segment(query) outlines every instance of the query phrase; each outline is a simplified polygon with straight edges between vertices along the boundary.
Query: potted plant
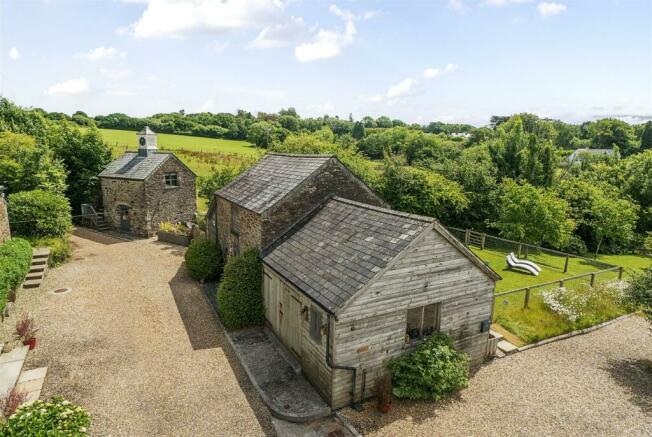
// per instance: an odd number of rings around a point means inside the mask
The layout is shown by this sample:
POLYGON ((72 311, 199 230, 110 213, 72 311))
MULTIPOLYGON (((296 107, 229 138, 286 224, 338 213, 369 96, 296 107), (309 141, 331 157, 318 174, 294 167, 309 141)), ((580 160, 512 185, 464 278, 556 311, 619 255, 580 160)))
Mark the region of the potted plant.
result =
POLYGON ((384 414, 390 411, 391 407, 392 399, 392 384, 391 375, 388 373, 384 373, 379 379, 377 383, 377 407, 380 412, 384 414))
POLYGON ((191 240, 190 233, 190 229, 185 225, 181 223, 163 222, 159 224, 159 229, 157 233, 158 241, 166 242, 184 246, 188 246, 191 240))
POLYGON ((22 341, 23 345, 29 345, 30 350, 34 349, 36 345, 36 340, 35 335, 38 330, 36 327, 34 320, 29 313, 24 313, 20 319, 16 322, 15 335, 17 339, 22 341))

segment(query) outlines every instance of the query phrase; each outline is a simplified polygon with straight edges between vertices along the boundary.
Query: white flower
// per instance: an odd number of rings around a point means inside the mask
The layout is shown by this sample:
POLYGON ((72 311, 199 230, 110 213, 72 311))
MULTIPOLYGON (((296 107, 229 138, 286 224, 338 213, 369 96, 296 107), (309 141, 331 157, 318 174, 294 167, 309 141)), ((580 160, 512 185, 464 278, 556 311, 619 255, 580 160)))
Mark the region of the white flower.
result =
POLYGON ((85 433, 87 431, 86 427, 80 427, 79 430, 80 432, 85 433))

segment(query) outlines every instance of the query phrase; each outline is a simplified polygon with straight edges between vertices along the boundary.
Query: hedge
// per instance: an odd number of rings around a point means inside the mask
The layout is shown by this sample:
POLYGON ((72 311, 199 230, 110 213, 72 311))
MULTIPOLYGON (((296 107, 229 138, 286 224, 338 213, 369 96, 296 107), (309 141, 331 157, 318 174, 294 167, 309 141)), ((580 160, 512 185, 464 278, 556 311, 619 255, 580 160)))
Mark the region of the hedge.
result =
POLYGON ((224 268, 223 276, 217 290, 218 312, 227 328, 240 328, 264 324, 264 306, 262 294, 262 264, 259 258, 259 253, 256 249, 252 249, 239 256, 232 256, 224 268))
POLYGON ((0 246, 0 312, 4 311, 9 294, 18 288, 22 283, 31 266, 32 254, 32 248, 28 241, 18 238, 12 238, 0 246))
POLYGON ((7 206, 12 232, 17 235, 50 237, 48 236, 63 236, 69 233, 72 227, 71 208, 68 199, 61 195, 41 190, 33 190, 14 193, 9 195, 7 201, 7 206))
POLYGON ((190 275, 194 279, 199 280, 214 279, 218 278, 222 271, 223 263, 221 252, 216 244, 208 240, 202 239, 196 239, 192 241, 185 254, 186 267, 190 275))
POLYGON ((468 382, 469 363, 467 354, 454 350, 452 339, 444 334, 437 334, 427 340, 412 352, 400 356, 391 360, 388 366, 392 374, 393 393, 397 398, 427 400, 438 400, 455 392, 467 386, 468 382))

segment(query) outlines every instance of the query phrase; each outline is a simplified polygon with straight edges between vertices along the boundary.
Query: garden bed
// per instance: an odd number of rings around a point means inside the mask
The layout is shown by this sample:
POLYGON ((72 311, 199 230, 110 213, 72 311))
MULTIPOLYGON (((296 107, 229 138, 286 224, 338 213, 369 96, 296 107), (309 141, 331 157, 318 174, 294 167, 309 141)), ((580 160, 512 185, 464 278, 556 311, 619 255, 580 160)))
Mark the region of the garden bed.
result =
POLYGON ((179 234, 162 231, 159 230, 157 234, 158 238, 158 241, 184 246, 189 246, 191 241, 191 237, 187 235, 183 235, 179 234))

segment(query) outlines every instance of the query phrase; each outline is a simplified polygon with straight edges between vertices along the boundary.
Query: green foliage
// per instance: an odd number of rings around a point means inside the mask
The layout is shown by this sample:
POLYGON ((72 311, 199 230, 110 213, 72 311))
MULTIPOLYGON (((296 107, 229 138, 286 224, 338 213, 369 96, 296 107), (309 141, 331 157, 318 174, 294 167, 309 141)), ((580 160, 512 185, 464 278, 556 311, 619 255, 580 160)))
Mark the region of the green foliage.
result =
POLYGON ((100 185, 98 175, 108 164, 111 160, 111 151, 109 147, 103 140, 101 133, 93 126, 83 132, 73 123, 60 123, 51 127, 48 136, 50 146, 58 158, 62 161, 68 172, 66 194, 74 210, 79 211, 82 203, 89 203, 98 204, 100 197, 100 185))
POLYGON ((652 323, 652 266, 633 276, 626 291, 628 301, 632 304, 641 309, 645 317, 652 323))
POLYGON ((12 230, 16 235, 35 236, 64 236, 71 231, 72 226, 70 205, 68 199, 61 195, 41 190, 34 190, 15 193, 8 196, 8 214, 12 230))
POLYGON ((200 177, 198 183, 199 187, 198 192, 199 196, 209 200, 213 198, 214 193, 228 184, 248 168, 250 163, 246 162, 243 162, 239 165, 231 166, 224 166, 217 168, 209 177, 200 177))
POLYGON ((625 122, 617 119, 604 119, 594 122, 588 123, 585 128, 586 135, 591 139, 592 148, 611 149, 617 146, 623 156, 628 156, 634 153, 638 150, 638 145, 635 140, 635 136, 633 128, 625 122))
POLYGON ((355 122, 354 127, 353 125, 352 135, 354 139, 359 140, 365 137, 365 126, 362 122, 358 121, 359 122, 355 122))
POLYGON ((221 273, 223 265, 223 261, 221 252, 216 244, 208 240, 202 239, 193 239, 185 254, 186 267, 191 277, 196 280, 206 280, 218 278, 221 273))
POLYGON ((73 404, 56 395, 48 401, 37 400, 30 404, 22 404, 0 429, 0 435, 7 436, 87 436, 91 420, 89 414, 82 408, 73 404))
POLYGON ((641 151, 648 150, 652 149, 652 120, 645 123, 641 136, 641 140, 640 149, 641 151))
POLYGON ((287 130, 284 129, 277 124, 270 123, 266 121, 258 121, 249 126, 247 134, 247 140, 259 147, 267 148, 276 142, 281 141, 287 136, 287 130))
POLYGON ((652 232, 648 232, 647 235, 647 236, 644 241, 644 247, 647 251, 652 252, 652 232))
POLYGON ((393 393, 397 398, 403 399, 426 400, 439 400, 456 392, 468 385, 469 360, 466 354, 456 351, 453 346, 453 342, 447 335, 437 334, 427 340, 412 352, 400 356, 391 360, 389 366, 392 375, 393 393))
POLYGON ((217 290, 217 300, 219 313, 225 325, 229 328, 241 328, 249 326, 262 325, 264 321, 264 310, 262 292, 262 264, 257 250, 252 249, 239 256, 231 256, 225 266, 223 276, 217 290))
POLYGON ((18 288, 22 283, 31 266, 32 254, 32 248, 28 241, 18 238, 12 238, 0 246, 0 313, 3 311, 10 293, 18 288))
POLYGON ((501 193, 498 197, 498 218, 491 225, 500 231, 500 235, 506 238, 538 245, 546 243, 554 247, 566 247, 576 223, 569 217, 569 208, 566 201, 555 196, 553 192, 534 187, 527 183, 519 184, 510 179, 506 179, 501 186, 501 193))
POLYGON ((48 265, 51 267, 56 267, 68 261, 72 254, 72 248, 69 235, 63 235, 65 236, 51 237, 28 237, 27 239, 33 248, 46 247, 50 249, 50 255, 48 261, 48 265))
POLYGON ((62 194, 66 189, 66 171, 62 163, 54 157, 53 153, 46 147, 42 145, 37 145, 35 139, 29 135, 12 133, 13 132, 0 132, 0 184, 5 185, 9 192, 14 192, 38 189, 42 189, 62 194))
POLYGON ((468 200, 458 183, 447 179, 440 174, 402 165, 398 161, 386 158, 384 172, 382 178, 382 197, 394 208, 402 211, 434 217, 444 222, 449 222, 464 211, 468 206, 468 200))
POLYGON ((178 235, 182 235, 186 236, 189 235, 189 229, 183 223, 161 222, 158 227, 159 231, 165 232, 178 235))

